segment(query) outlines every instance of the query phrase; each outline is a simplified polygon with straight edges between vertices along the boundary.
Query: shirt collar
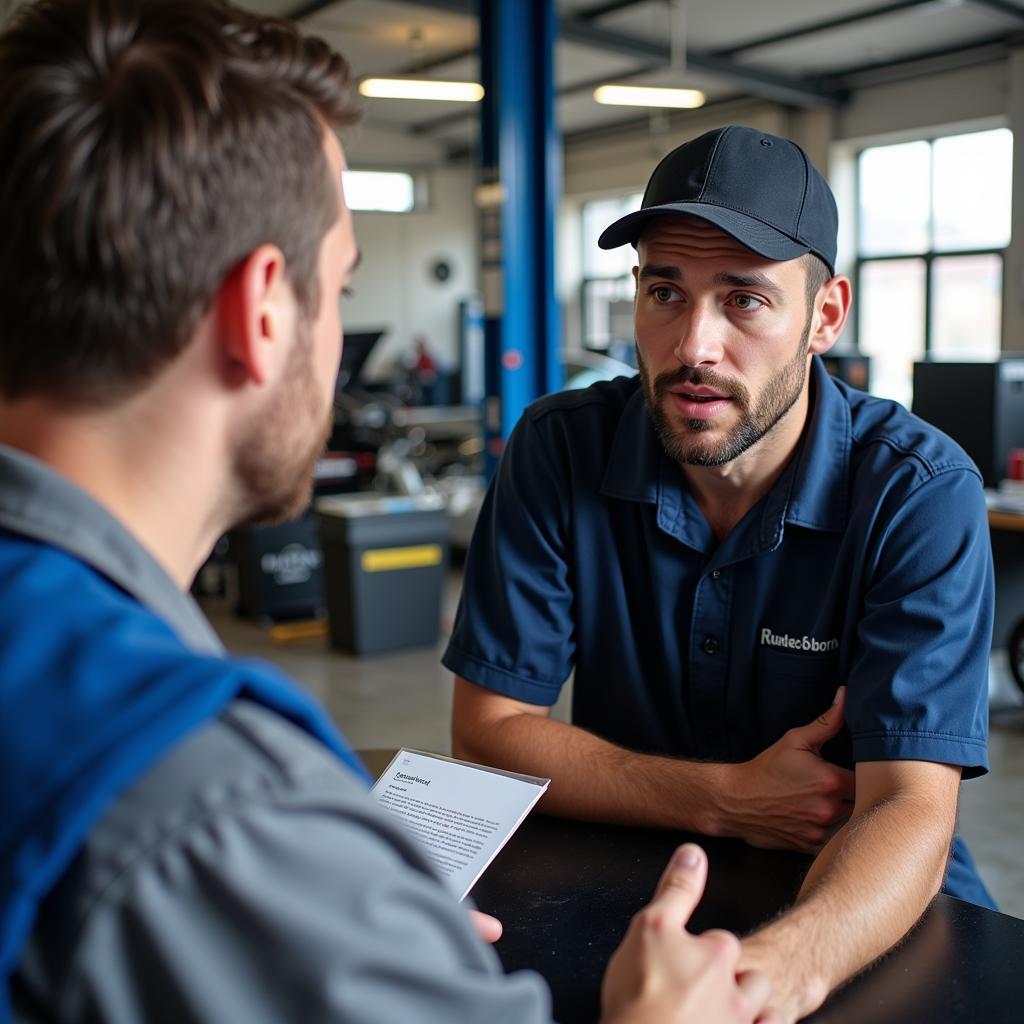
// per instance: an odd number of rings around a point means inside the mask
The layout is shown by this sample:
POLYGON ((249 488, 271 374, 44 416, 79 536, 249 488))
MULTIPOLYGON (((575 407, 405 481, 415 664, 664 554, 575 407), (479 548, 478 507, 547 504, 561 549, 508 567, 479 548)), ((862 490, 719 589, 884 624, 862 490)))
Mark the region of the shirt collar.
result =
POLYGON ((624 408, 612 442, 600 492, 605 496, 655 504, 658 499, 660 468, 664 453, 649 416, 639 376, 637 376, 635 389, 624 408))
POLYGON ((849 404, 819 357, 812 358, 811 375, 812 404, 804 437, 795 459, 792 486, 785 514, 786 522, 812 529, 840 532, 847 525, 849 470, 851 451, 851 418, 849 404))
MULTIPOLYGON (((773 548, 781 541, 784 522, 825 531, 841 531, 846 526, 851 432, 850 408, 818 356, 813 356, 810 373, 811 403, 806 431, 792 460, 765 499, 761 524, 762 543, 773 548)), ((636 389, 626 404, 613 439, 601 487, 602 495, 651 504, 659 503, 665 456, 649 416, 638 377, 636 389)))
POLYGON ((32 456, 0 444, 0 528, 61 549, 93 567, 171 626, 185 644, 194 650, 208 653, 223 652, 221 643, 191 596, 182 592, 156 560, 114 516, 80 488, 32 456))

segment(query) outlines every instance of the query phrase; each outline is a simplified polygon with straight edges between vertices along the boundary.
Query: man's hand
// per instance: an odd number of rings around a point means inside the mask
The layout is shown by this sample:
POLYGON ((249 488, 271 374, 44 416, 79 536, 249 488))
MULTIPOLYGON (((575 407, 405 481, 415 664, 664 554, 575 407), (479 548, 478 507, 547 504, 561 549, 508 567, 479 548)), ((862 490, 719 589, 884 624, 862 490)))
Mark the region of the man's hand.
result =
POLYGON ((765 1010, 772 986, 759 972, 736 973, 741 944, 727 931, 709 931, 700 936, 690 935, 684 928, 703 892, 708 864, 702 849, 690 844, 679 847, 663 874, 652 902, 633 918, 624 940, 609 962, 602 988, 603 1024, 702 1024, 709 1021, 718 1024, 779 1024, 779 1017, 765 1010))
POLYGON ((469 914, 471 922, 478 936, 487 943, 496 943, 501 937, 503 933, 503 926, 500 920, 488 914, 475 910, 470 910, 469 914))
POLYGON ((818 754, 822 745, 837 734, 842 726, 846 687, 840 687, 830 708, 810 724, 790 730, 774 744, 750 761, 733 767, 719 799, 721 818, 715 834, 739 837, 756 847, 771 849, 794 849, 809 853, 818 853, 838 827, 850 817, 854 798, 854 773, 825 762, 818 754))

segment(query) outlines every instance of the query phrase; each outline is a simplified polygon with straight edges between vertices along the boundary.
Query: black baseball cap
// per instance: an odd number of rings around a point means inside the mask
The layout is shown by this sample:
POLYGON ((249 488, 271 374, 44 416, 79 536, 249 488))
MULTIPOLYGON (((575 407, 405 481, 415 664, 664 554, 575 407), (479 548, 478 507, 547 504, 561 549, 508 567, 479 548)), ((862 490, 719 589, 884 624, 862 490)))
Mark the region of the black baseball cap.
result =
POLYGON ((597 240, 600 248, 609 249, 637 241, 650 219, 668 214, 687 214, 710 222, 759 255, 772 260, 792 260, 810 251, 823 260, 834 274, 838 220, 836 204, 830 188, 802 148, 792 141, 744 126, 731 125, 708 132, 674 149, 657 165, 646 187, 640 210, 626 215, 608 227, 597 240))

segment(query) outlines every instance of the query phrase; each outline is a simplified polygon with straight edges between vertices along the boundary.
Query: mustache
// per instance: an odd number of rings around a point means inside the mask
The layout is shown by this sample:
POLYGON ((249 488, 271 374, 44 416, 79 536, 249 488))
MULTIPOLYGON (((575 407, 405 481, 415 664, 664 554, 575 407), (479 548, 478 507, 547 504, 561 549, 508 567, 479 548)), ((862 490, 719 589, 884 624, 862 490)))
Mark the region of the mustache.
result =
POLYGON ((749 396, 747 389, 741 384, 713 371, 701 368, 680 367, 678 370, 661 372, 652 383, 652 390, 656 399, 662 399, 672 388, 684 385, 691 385, 695 387, 706 387, 737 400, 742 406, 746 406, 749 396))

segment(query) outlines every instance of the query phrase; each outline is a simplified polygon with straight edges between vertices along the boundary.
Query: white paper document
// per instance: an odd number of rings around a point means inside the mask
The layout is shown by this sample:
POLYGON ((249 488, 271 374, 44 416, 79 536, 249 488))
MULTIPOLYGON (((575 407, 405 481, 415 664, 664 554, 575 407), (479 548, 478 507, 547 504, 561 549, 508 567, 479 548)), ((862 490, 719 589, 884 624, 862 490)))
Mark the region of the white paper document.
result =
POLYGON ((461 901, 549 785, 550 780, 507 772, 421 751, 401 749, 371 790, 380 805, 400 818, 425 851, 437 872, 455 896, 461 901))

